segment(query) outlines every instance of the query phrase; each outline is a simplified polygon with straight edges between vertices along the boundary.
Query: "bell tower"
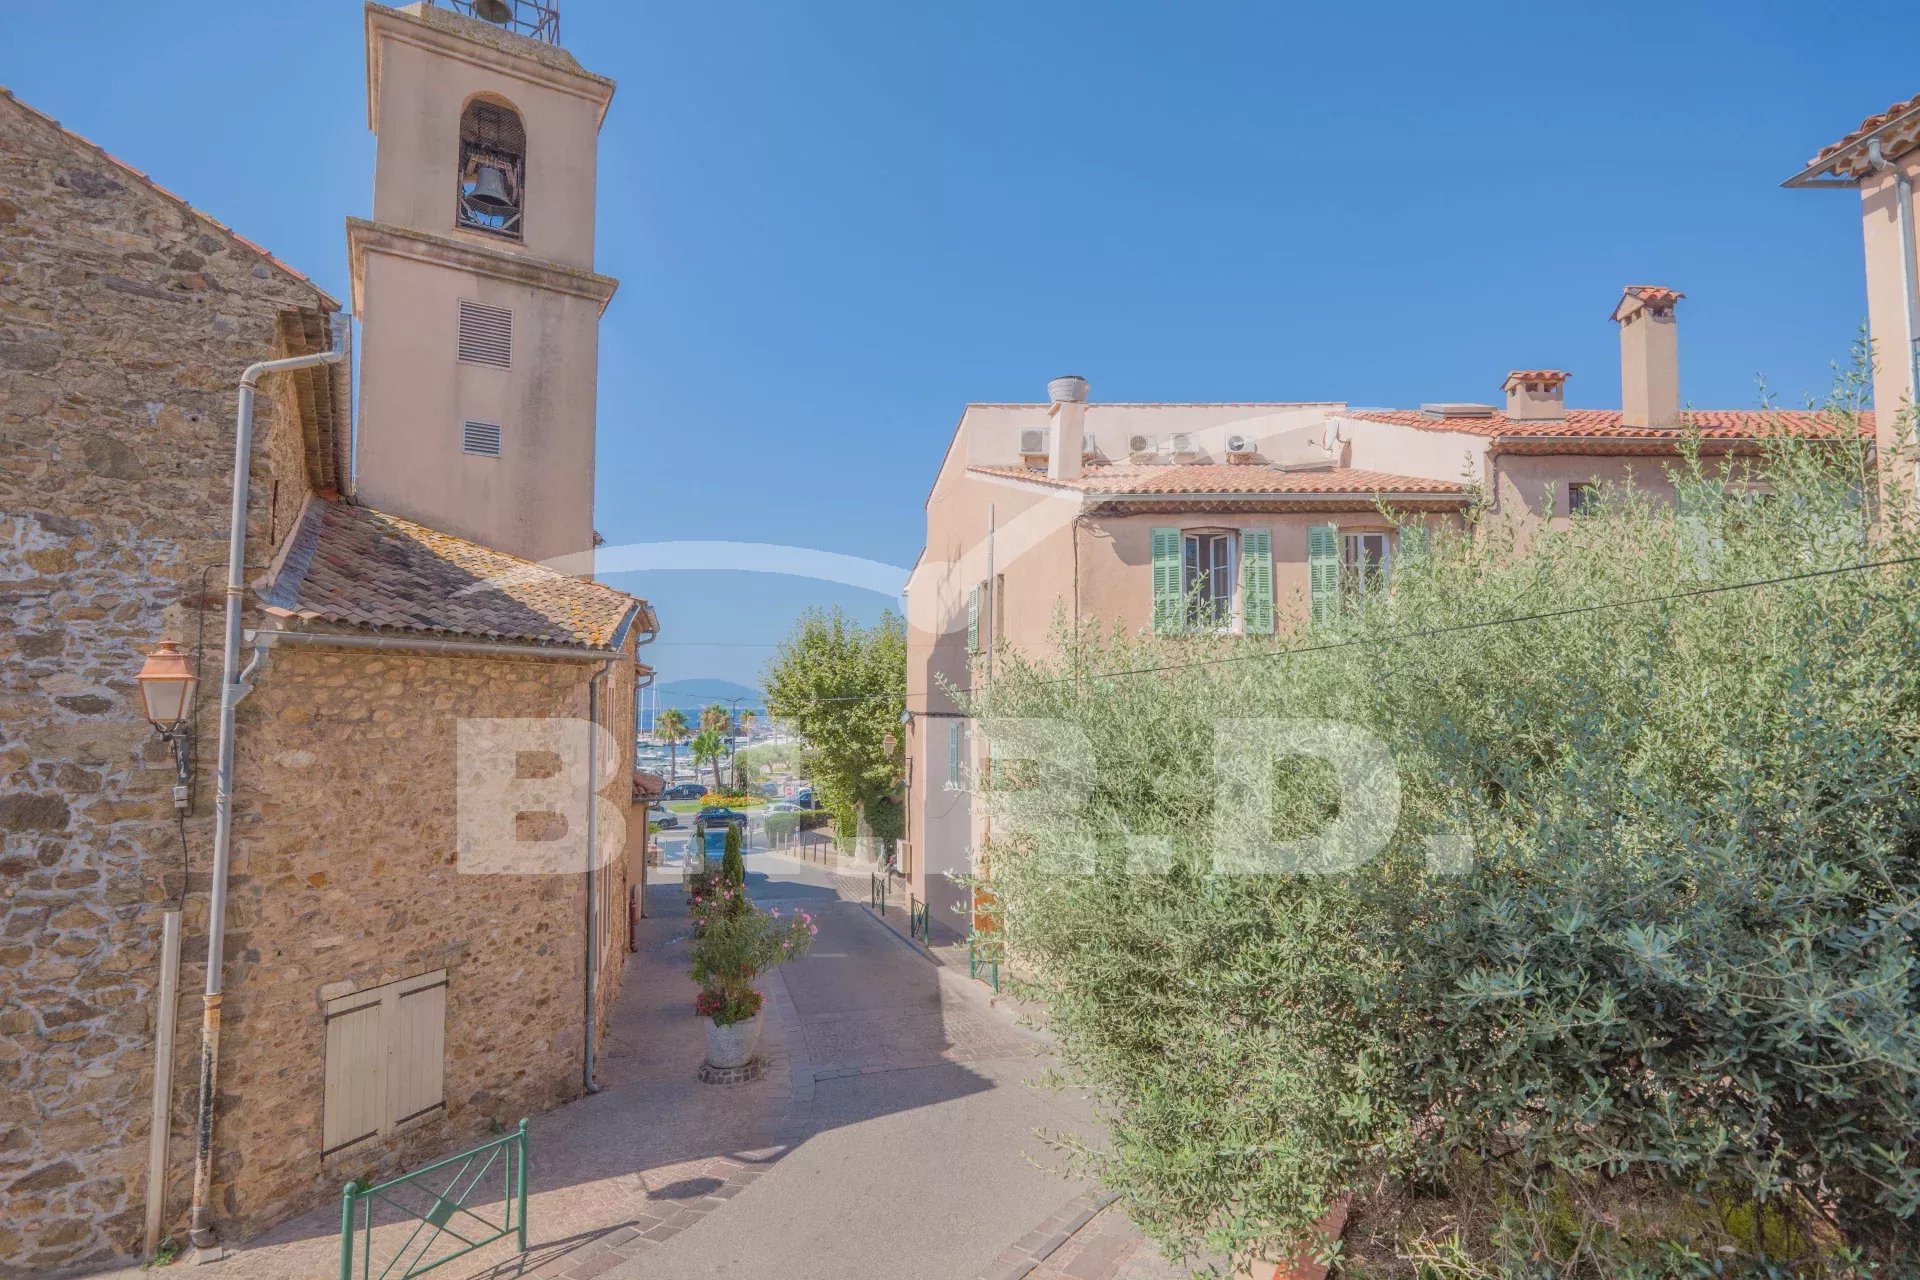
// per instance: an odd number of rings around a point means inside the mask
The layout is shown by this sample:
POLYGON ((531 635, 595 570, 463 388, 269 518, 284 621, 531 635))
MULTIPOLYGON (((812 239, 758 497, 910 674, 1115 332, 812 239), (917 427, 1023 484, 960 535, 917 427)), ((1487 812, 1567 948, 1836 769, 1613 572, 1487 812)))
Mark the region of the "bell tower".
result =
POLYGON ((613 81, 586 71, 559 44, 557 0, 422 0, 403 7, 365 6, 369 120, 377 139, 373 217, 347 220, 353 301, 362 323, 355 499, 371 507, 572 573, 591 573, 598 321, 618 282, 593 271, 597 135, 614 91, 613 81))

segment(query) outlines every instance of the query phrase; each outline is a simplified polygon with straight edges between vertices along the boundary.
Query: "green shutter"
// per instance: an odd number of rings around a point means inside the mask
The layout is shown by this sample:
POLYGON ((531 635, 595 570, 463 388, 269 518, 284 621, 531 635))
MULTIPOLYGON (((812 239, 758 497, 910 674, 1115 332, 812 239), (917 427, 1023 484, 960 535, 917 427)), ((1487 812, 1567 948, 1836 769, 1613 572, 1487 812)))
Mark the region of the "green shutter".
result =
POLYGON ((1243 631, 1247 634, 1271 635, 1275 629, 1271 543, 1271 534, 1269 529, 1248 529, 1241 533, 1241 579, 1243 591, 1243 631))
POLYGON ((1151 533, 1152 578, 1153 592, 1153 631, 1157 634, 1176 633, 1184 629, 1180 624, 1184 608, 1184 599, 1181 587, 1181 534, 1179 528, 1154 528, 1151 533))
POLYGON ((1339 613, 1340 572, 1340 537, 1337 525, 1311 525, 1308 530, 1308 560, 1311 622, 1315 625, 1324 625, 1333 621, 1339 613))
POLYGON ((978 653, 980 648, 981 590, 979 584, 969 587, 968 600, 968 631, 967 648, 970 653, 978 653))

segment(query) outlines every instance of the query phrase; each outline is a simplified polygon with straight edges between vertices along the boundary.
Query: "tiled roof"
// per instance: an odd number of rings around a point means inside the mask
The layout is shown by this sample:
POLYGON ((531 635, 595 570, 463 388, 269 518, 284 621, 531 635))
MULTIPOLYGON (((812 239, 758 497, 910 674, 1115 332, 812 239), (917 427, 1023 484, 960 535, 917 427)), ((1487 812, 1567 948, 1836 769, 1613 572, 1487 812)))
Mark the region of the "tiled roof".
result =
POLYGON ((1571 374, 1563 370, 1537 369, 1539 370, 1515 370, 1508 373, 1502 388, 1509 387, 1516 382, 1543 382, 1556 385, 1562 384, 1570 378, 1571 374))
POLYGON ((373 509, 317 498, 307 504, 273 581, 260 595, 270 611, 361 627, 425 632, 482 639, 599 648, 610 644, 630 611, 639 607, 643 626, 653 625, 647 603, 603 584, 582 580, 373 509))
POLYGON ((975 473, 1027 480, 1059 488, 1077 489, 1090 494, 1110 495, 1209 494, 1229 495, 1428 494, 1463 494, 1460 483, 1342 468, 1288 472, 1261 465, 1187 464, 1183 465, 1109 466, 1091 468, 1077 481, 1056 480, 1039 473, 1011 467, 970 467, 975 473))
POLYGON ((1685 297, 1684 293, 1664 286, 1642 285, 1630 285, 1624 287, 1624 293, 1634 297, 1651 307, 1670 306, 1685 297))
POLYGON ((1865 118, 1857 128, 1837 141, 1821 148, 1811 163, 1816 163, 1857 142, 1903 113, 1920 108, 1920 94, 1907 100, 1893 103, 1883 112, 1865 118))
POLYGON ((238 233, 160 184, 150 176, 115 156, 89 139, 60 124, 58 120, 24 102, 4 86, 0 86, 0 98, 12 103, 28 114, 42 121, 113 167, 251 252, 282 272, 313 288, 332 310, 339 310, 341 305, 301 271, 277 257, 264 247, 238 233))
MULTIPOLYGON (((1469 417, 1440 417, 1412 410, 1352 410, 1341 417, 1481 436, 1588 437, 1599 439, 1676 441, 1684 435, 1684 428, 1626 426, 1620 410, 1568 409, 1563 420, 1514 420, 1501 413, 1469 417)), ((1685 413, 1684 422, 1706 440, 1725 439, 1747 440, 1782 434, 1815 437, 1839 436, 1845 432, 1845 421, 1832 413, 1776 410, 1704 410, 1685 413)), ((1872 437, 1874 417, 1870 411, 1857 414, 1858 435, 1872 437)))

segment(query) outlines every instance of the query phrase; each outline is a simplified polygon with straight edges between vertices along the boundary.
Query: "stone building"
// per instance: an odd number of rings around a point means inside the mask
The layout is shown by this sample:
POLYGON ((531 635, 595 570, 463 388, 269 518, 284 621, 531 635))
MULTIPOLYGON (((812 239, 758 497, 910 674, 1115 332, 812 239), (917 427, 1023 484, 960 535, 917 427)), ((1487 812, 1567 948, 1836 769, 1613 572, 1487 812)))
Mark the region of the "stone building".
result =
MULTIPOLYGON (((595 322, 615 283, 591 272, 592 142, 613 87, 543 40, 442 9, 371 7, 366 18, 381 162, 377 219, 348 228, 365 379, 357 458, 347 361, 264 378, 247 481, 243 659, 251 664, 235 714, 233 816, 204 1225, 233 1240, 336 1196, 346 1178, 416 1163, 590 1089, 593 1043, 616 991, 626 944, 634 702, 656 621, 646 603, 590 580, 595 322), (488 164, 506 170, 505 203, 471 200, 488 164), (419 131, 383 124, 377 103, 404 99, 419 131), (537 147, 512 151, 514 113, 538 119, 537 147), (479 102, 491 133, 470 128, 479 102)), ((214 832, 214 781, 237 381, 255 361, 326 351, 347 337, 338 302, 300 273, 52 120, 0 91, 0 723, 0 1277, 65 1275, 141 1253, 160 1234, 184 1240, 194 1189, 214 832), (160 640, 177 641, 201 678, 186 732, 189 784, 185 813, 176 813, 174 752, 145 721, 134 675, 160 640), (160 1002, 169 932, 180 939, 173 1016, 160 1002)))

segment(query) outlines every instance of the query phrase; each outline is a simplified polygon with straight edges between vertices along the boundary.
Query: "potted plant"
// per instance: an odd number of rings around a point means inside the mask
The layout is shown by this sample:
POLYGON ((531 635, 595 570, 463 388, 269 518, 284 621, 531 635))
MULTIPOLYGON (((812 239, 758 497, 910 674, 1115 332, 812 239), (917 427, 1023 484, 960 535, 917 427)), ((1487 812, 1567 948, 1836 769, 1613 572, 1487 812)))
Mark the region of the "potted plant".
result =
POLYGON ((760 1032, 763 997, 753 983, 762 972, 805 953, 818 929, 804 910, 783 919, 778 909, 764 912, 750 906, 735 910, 730 899, 722 896, 723 907, 708 919, 694 942, 692 976, 700 988, 694 1011, 708 1020, 706 1064, 715 1070, 745 1066, 752 1060, 760 1032))

